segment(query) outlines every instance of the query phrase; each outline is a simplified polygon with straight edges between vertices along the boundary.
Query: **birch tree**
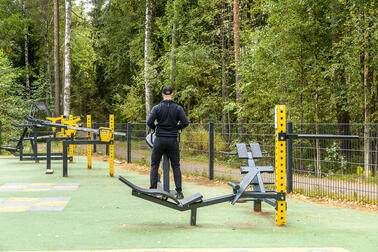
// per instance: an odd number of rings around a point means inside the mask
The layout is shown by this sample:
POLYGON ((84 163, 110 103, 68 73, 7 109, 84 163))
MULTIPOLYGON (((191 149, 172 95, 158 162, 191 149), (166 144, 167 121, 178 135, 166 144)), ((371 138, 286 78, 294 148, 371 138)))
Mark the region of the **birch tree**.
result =
POLYGON ((145 27, 145 37, 144 60, 144 69, 145 91, 145 98, 146 114, 146 118, 148 117, 152 108, 153 104, 152 84, 151 83, 152 76, 152 71, 151 48, 151 43, 152 21, 152 0, 146 0, 145 27))
POLYGON ((55 116, 59 116, 60 114, 60 73, 59 52, 59 0, 54 0, 54 75, 55 95, 55 103, 54 101, 55 107, 55 116))
POLYGON ((71 31, 71 0, 66 0, 65 3, 65 35, 64 46, 65 44, 64 57, 65 66, 64 69, 64 95, 63 112, 65 116, 69 116, 70 112, 70 98, 71 94, 70 90, 71 86, 71 81, 70 77, 71 71, 70 47, 71 31))
MULTIPOLYGON (((24 32, 24 50, 25 70, 25 76, 26 90, 27 98, 30 99, 31 93, 30 87, 29 68, 29 43, 28 30, 29 30, 28 26, 28 22, 25 23, 24 32)), ((26 9, 27 2, 28 1, 24 0, 22 4, 24 18, 28 17, 27 16, 27 7, 26 9)))

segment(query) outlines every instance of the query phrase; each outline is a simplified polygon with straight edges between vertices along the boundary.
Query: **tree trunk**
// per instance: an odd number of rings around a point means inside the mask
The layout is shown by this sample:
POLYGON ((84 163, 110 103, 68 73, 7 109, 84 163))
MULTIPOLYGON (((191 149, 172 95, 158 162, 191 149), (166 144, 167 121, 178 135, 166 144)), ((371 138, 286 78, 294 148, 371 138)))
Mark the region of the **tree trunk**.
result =
MULTIPOLYGON (((236 86, 235 84, 236 90, 236 101, 239 105, 241 102, 241 89, 240 82, 239 69, 239 65, 240 41, 240 27, 239 6, 239 0, 234 0, 234 7, 233 11, 234 15, 234 41, 235 61, 235 80, 236 86)), ((243 120, 239 118, 238 127, 238 135, 242 137, 243 131, 243 120)))
MULTIPOLYGON (((320 133, 319 124, 319 98, 318 83, 318 79, 316 79, 315 101, 315 112, 316 130, 316 134, 318 134, 320 133)), ((321 160, 320 143, 319 139, 316 139, 316 176, 319 177, 321 176, 321 160)))
POLYGON ((50 62, 50 56, 49 52, 50 52, 48 36, 49 31, 48 12, 48 6, 46 6, 45 9, 45 51, 46 71, 46 78, 48 86, 47 88, 46 95, 46 104, 50 104, 52 99, 52 88, 51 81, 50 62))
POLYGON ((370 98, 368 96, 371 90, 371 85, 368 80, 369 74, 369 69, 368 65, 369 59, 369 54, 367 50, 365 51, 364 60, 364 71, 363 75, 364 81, 363 79, 364 95, 364 173, 366 178, 370 177, 369 176, 370 153, 370 137, 369 139, 370 131, 370 115, 369 104, 368 99, 370 98))
POLYGON ((60 114, 60 74, 59 53, 59 0, 54 0, 54 75, 55 95, 55 102, 54 100, 55 108, 55 115, 57 118, 60 114))
POLYGON ((176 37, 177 29, 177 0, 174 0, 173 4, 174 12, 173 22, 172 31, 172 37, 171 52, 170 56, 171 60, 170 71, 170 76, 171 86, 174 86, 175 82, 175 78, 176 60, 176 51, 177 41, 176 37))
MULTIPOLYGON (((222 12, 220 18, 221 38, 222 54, 221 58, 222 62, 222 98, 223 106, 225 105, 228 97, 227 82, 226 61, 226 49, 227 51, 226 43, 226 39, 224 23, 224 15, 225 3, 226 2, 222 1, 222 12)), ((224 135, 227 131, 227 111, 223 110, 222 111, 222 133, 223 137, 224 135)))
MULTIPOLYGON (((24 51, 25 69, 25 77, 26 89, 27 99, 30 99, 31 95, 30 83, 29 70, 29 53, 28 49, 29 45, 28 34, 28 23, 26 22, 24 29, 24 51)), ((24 0, 23 3, 23 16, 25 17, 27 16, 26 9, 26 4, 27 4, 26 0, 24 0)))
POLYGON ((147 119, 149 115, 153 105, 153 97, 151 84, 152 74, 151 50, 151 43, 152 21, 152 0, 146 0, 146 12, 145 35, 145 56, 144 68, 145 90, 145 101, 146 113, 146 117, 147 119))
POLYGON ((64 62, 65 60, 64 67, 64 101, 63 108, 64 114, 65 116, 69 116, 70 112, 70 89, 71 84, 70 75, 71 67, 70 50, 71 28, 71 0, 66 0, 65 3, 65 39, 64 62))

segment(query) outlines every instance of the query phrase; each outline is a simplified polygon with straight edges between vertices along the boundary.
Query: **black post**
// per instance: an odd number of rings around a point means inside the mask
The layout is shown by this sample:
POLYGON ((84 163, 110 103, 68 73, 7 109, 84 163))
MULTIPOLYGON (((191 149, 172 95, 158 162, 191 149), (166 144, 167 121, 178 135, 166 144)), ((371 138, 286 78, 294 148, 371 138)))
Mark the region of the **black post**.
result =
POLYGON ((38 154, 38 150, 37 135, 37 128, 35 127, 33 127, 33 133, 34 143, 33 147, 35 160, 36 163, 39 163, 38 154))
POLYGON ((46 172, 47 174, 47 171, 51 170, 51 141, 50 139, 46 139, 46 163, 47 161, 46 167, 47 165, 46 170, 47 170, 46 172))
POLYGON ((209 180, 213 180, 214 178, 214 122, 210 122, 209 125, 209 180))
MULTIPOLYGON (((2 127, 2 123, 0 120, 0 146, 2 143, 1 133, 2 127)), ((1 151, 1 147, 0 150, 0 154, 2 154, 1 151)))
POLYGON ((132 128, 132 124, 128 122, 127 125, 127 163, 131 163, 131 138, 132 128))
POLYGON ((20 145, 19 156, 19 160, 22 161, 23 161, 23 149, 24 145, 23 147, 23 141, 21 141, 20 145))
MULTIPOLYGON (((98 145, 94 144, 93 145, 93 153, 96 153, 97 150, 96 146, 98 145)), ((92 124, 92 128, 95 129, 96 129, 96 124, 94 121, 92 124)), ((96 134, 93 134, 93 139, 96 140, 97 136, 96 134)))
MULTIPOLYGON (((109 156, 109 144, 106 144, 106 155, 109 156)), ((109 129, 109 121, 106 125, 109 129)))
POLYGON ((68 167, 68 161, 67 152, 68 146, 67 141, 63 141, 63 177, 67 177, 68 175, 68 171, 67 173, 68 167))
MULTIPOLYGON (((287 193, 291 193, 293 189, 293 170, 292 172, 293 166, 292 154, 293 148, 293 140, 289 138, 286 141, 286 145, 287 151, 286 156, 287 154, 287 193)), ((293 133, 293 129, 292 125, 293 125, 291 121, 289 121, 286 126, 287 128, 287 133, 293 133)))
POLYGON ((191 226, 195 226, 196 224, 197 208, 192 208, 191 211, 191 215, 190 224, 191 226))
POLYGON ((170 184, 169 186, 170 180, 170 175, 169 177, 170 169, 170 164, 169 159, 167 155, 168 154, 163 154, 163 190, 169 193, 170 191, 170 184))

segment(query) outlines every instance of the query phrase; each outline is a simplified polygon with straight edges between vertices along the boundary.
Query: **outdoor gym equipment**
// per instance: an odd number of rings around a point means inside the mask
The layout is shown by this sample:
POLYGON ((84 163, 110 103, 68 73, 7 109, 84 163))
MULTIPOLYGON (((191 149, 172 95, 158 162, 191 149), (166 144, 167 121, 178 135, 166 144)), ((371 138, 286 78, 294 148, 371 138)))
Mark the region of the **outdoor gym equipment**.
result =
MULTIPOLYGON (((199 192, 193 195, 180 201, 175 198, 174 194, 164 190, 150 189, 141 188, 135 185, 120 175, 118 179, 124 183, 132 189, 132 195, 179 211, 184 211, 191 210, 190 225, 196 225, 197 208, 230 201, 234 205, 242 199, 246 201, 251 201, 258 202, 255 206, 255 211, 261 211, 261 199, 276 208, 278 200, 283 202, 285 199, 285 193, 278 193, 274 191, 265 190, 264 183, 262 180, 261 173, 266 172, 272 173, 275 169, 271 166, 256 166, 253 159, 262 157, 262 153, 259 144, 253 142, 249 145, 251 152, 247 152, 247 145, 243 143, 239 144, 236 144, 238 157, 242 159, 248 159, 248 166, 244 166, 240 167, 242 174, 247 174, 239 184, 231 182, 227 183, 234 189, 232 194, 222 196, 205 200, 202 200, 203 196, 199 192), (253 191, 247 190, 247 189, 251 184, 253 187, 253 191)), ((164 174, 164 177, 169 177, 169 174, 164 174)))
MULTIPOLYGON (((112 115, 109 116, 109 127, 101 127, 98 129, 91 129, 91 117, 89 114, 87 117, 87 128, 81 127, 74 125, 68 125, 60 123, 55 123, 45 120, 36 119, 31 117, 25 117, 26 120, 32 123, 38 127, 51 127, 57 129, 61 129, 66 137, 58 140, 62 141, 63 151, 63 177, 68 177, 68 150, 69 146, 76 145, 87 145, 87 168, 90 169, 92 168, 91 157, 91 146, 95 144, 105 144, 109 145, 109 174, 111 177, 114 176, 114 136, 121 136, 125 138, 126 134, 122 132, 114 132, 114 116, 112 115), (77 131, 86 132, 88 136, 84 139, 79 139, 75 137, 77 131), (91 138, 92 134, 99 135, 100 140, 92 140, 91 138), (69 138, 67 134, 67 131, 72 134, 69 138)), ((48 138, 47 143, 47 153, 50 153, 51 149, 51 142, 48 138)), ((51 169, 51 160, 47 158, 47 170, 51 169)))
MULTIPOLYGON (((38 151, 38 142, 42 141, 55 136, 48 135, 42 136, 38 136, 36 127, 32 124, 19 124, 13 123, 12 126, 20 128, 23 128, 22 132, 19 138, 14 138, 9 141, 16 142, 18 143, 15 145, 4 145, 0 146, 0 149, 6 150, 10 152, 14 155, 19 157, 20 161, 30 160, 34 160, 36 162, 47 159, 46 153, 42 153, 38 151), (24 153, 24 141, 30 141, 32 153, 24 153)), ((34 118, 44 118, 47 116, 51 116, 51 113, 46 104, 42 102, 35 102, 31 104, 28 115, 34 118)), ((62 160, 62 153, 52 153, 52 159, 57 160, 62 160)))
MULTIPOLYGON (((275 143, 276 175, 276 191, 269 191, 265 190, 264 183, 261 176, 261 172, 273 172, 274 168, 270 166, 256 166, 253 160, 253 154, 257 158, 262 157, 261 151, 258 145, 254 143, 250 144, 251 152, 248 152, 246 144, 238 144, 237 147, 239 158, 248 159, 248 167, 241 167, 242 174, 246 174, 241 182, 238 184, 231 182, 227 183, 233 188, 233 193, 231 194, 205 200, 202 200, 202 195, 197 193, 181 201, 175 199, 173 194, 163 190, 141 188, 135 185, 120 175, 118 179, 132 189, 132 195, 173 209, 181 211, 191 210, 190 225, 196 225, 197 208, 208 206, 230 201, 234 205, 241 199, 259 201, 263 200, 276 208, 276 226, 286 225, 286 142, 278 137, 280 133, 286 133, 286 118, 285 105, 276 106, 275 121, 276 139, 275 143), (246 190, 252 184, 254 191, 246 190)), ((260 208, 256 204, 255 209, 260 208)))
POLYGON ((15 155, 21 151, 23 145, 22 144, 27 133, 28 129, 29 128, 25 127, 19 139, 18 140, 16 145, 0 145, 0 149, 8 151, 14 155, 15 155))

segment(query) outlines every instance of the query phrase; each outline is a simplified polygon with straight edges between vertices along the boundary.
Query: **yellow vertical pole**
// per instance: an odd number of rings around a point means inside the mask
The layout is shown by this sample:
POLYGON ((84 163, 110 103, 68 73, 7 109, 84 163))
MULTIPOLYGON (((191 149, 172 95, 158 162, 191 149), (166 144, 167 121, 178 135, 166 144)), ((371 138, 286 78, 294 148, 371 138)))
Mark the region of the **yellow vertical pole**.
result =
MULTIPOLYGON (((74 162, 73 161, 74 147, 73 145, 69 145, 69 151, 70 163, 74 162)), ((72 121, 73 119, 73 115, 69 115, 69 120, 72 121)), ((69 137, 71 137, 70 135, 69 137)))
MULTIPOLYGON (((277 105, 275 108, 275 164, 276 186, 276 192, 286 193, 286 139, 279 139, 279 133, 286 133, 286 109, 285 105, 277 105)), ((276 219, 276 226, 286 225, 286 200, 281 201, 277 200, 276 219)))
MULTIPOLYGON (((91 169, 92 167, 91 154, 92 156, 91 150, 92 146, 93 145, 89 144, 87 146, 87 169, 91 169)), ((87 115, 87 128, 91 128, 91 115, 87 115)), ((89 131, 87 134, 88 140, 91 140, 91 134, 89 131)))
POLYGON ((109 144, 109 173, 110 177, 113 177, 114 175, 114 134, 113 136, 114 128, 114 115, 110 114, 112 115, 109 115, 109 127, 110 127, 112 131, 111 144, 109 144))

